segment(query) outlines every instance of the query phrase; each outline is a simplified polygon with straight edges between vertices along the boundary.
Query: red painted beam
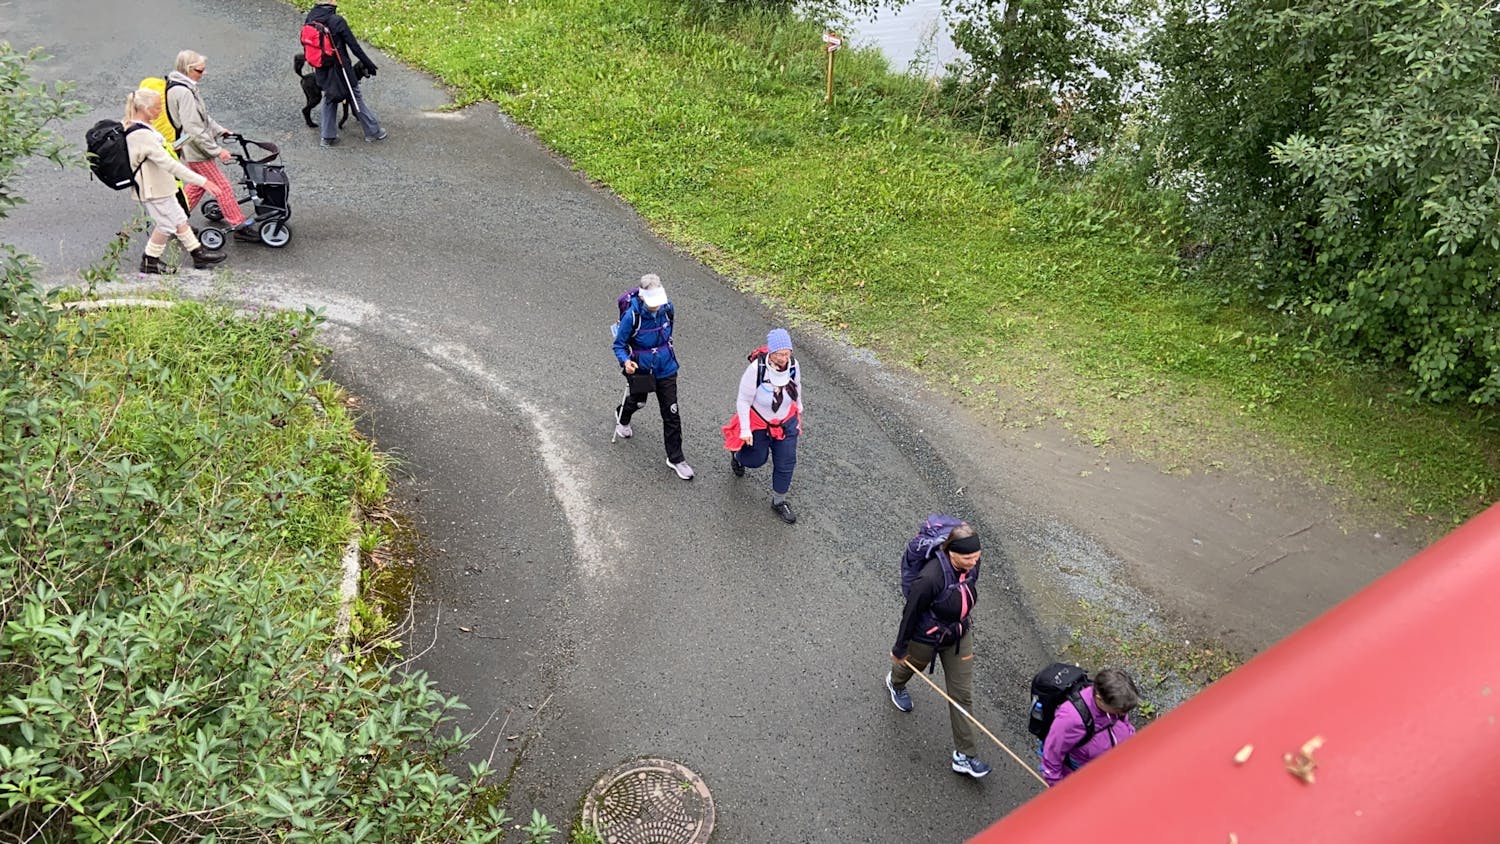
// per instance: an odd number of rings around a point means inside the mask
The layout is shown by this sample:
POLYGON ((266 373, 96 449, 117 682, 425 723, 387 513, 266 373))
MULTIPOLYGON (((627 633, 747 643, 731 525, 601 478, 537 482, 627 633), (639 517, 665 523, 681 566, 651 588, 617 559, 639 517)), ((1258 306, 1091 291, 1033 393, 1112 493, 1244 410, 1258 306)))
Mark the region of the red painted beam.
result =
POLYGON ((1134 737, 971 839, 979 844, 1058 842, 1301 844, 1312 841, 1372 844, 1497 844, 1500 840, 1500 505, 1495 506, 1216 683, 1134 737), (1310 783, 1288 772, 1283 757, 1319 737, 1310 783), (1248 744, 1254 751, 1239 765, 1234 757, 1248 744))

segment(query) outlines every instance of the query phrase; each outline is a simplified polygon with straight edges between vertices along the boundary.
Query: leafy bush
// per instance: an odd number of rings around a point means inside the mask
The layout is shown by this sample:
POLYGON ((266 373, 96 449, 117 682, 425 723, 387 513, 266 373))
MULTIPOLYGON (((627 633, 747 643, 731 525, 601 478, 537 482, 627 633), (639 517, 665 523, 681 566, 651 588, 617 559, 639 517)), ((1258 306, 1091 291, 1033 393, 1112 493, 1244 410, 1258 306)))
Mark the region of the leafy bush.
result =
POLYGON ((1051 165, 1065 161, 1082 152, 1092 153, 1116 135, 1124 115, 1123 96, 1137 68, 1134 46, 1126 35, 1133 30, 1134 3, 1130 0, 945 0, 945 10, 954 17, 953 42, 967 55, 943 81, 944 92, 958 113, 985 133, 1012 141, 1040 141, 1051 165))
POLYGON ((60 318, 33 292, 0 335, 0 393, 5 396, 0 464, 0 658, 7 666, 0 689, 0 832, 43 840, 157 840, 204 837, 297 840, 492 840, 499 835, 498 814, 482 826, 462 810, 487 769, 477 766, 465 782, 444 771, 443 762, 464 745, 464 735, 440 731, 457 701, 442 698, 422 676, 344 665, 331 638, 336 551, 352 528, 346 513, 360 479, 326 456, 340 448, 310 405, 313 316, 292 314, 239 323, 222 310, 185 304, 166 316, 60 318))
POLYGON ((1276 301, 1313 311, 1345 345, 1406 365, 1416 376, 1415 393, 1440 401, 1462 399, 1487 406, 1500 401, 1500 188, 1495 166, 1500 145, 1500 10, 1493 5, 1417 3, 1395 0, 1297 3, 1250 0, 1225 3, 1176 2, 1157 43, 1166 84, 1162 101, 1170 147, 1182 172, 1200 175, 1219 238, 1239 242, 1256 279, 1276 301))

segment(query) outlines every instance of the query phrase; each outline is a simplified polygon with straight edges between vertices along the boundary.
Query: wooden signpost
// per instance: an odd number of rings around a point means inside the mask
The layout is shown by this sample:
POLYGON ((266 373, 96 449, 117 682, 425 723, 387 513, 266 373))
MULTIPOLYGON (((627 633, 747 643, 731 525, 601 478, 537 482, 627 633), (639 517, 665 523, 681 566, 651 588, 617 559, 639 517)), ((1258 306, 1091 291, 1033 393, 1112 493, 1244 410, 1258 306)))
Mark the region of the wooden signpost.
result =
POLYGON ((825 104, 832 104, 833 98, 834 53, 842 46, 843 37, 837 33, 830 31, 823 34, 822 38, 827 56, 826 83, 826 89, 825 104))

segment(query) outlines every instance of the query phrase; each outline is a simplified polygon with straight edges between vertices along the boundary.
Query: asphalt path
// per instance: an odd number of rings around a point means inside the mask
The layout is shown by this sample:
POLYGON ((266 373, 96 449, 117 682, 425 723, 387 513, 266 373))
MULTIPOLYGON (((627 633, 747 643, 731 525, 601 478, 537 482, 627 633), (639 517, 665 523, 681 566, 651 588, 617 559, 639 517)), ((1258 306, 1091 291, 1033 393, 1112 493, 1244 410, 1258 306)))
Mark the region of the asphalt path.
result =
MULTIPOLYGON (((1026 529, 1023 508, 1001 494, 1005 460, 960 411, 838 339, 793 327, 810 409, 792 497, 802 520, 788 528, 768 510, 768 470, 732 478, 717 428, 728 417, 745 356, 781 318, 651 232, 628 207, 559 160, 488 104, 449 112, 444 88, 384 55, 366 94, 392 136, 383 144, 362 144, 352 120, 338 149, 322 149, 300 119, 301 93, 290 66, 301 14, 271 0, 165 0, 0 3, 0 29, 15 46, 41 45, 54 56, 41 75, 73 81, 91 111, 62 128, 79 143, 88 124, 121 113, 125 93, 142 77, 162 74, 183 46, 209 56, 203 88, 212 113, 229 128, 279 143, 291 178, 294 240, 284 250, 230 243, 223 273, 184 272, 169 283, 190 294, 260 306, 323 309, 334 374, 363 400, 363 428, 399 460, 396 498, 423 535, 422 571, 407 649, 440 686, 472 707, 458 723, 481 733, 469 755, 511 772, 510 812, 571 821, 594 778, 634 756, 675 758, 703 775, 718 804, 718 842, 959 841, 1036 793, 1036 781, 991 749, 994 774, 980 783, 948 771, 948 713, 930 690, 913 680, 917 711, 905 716, 891 706, 882 683, 900 604, 896 578, 900 546, 929 511, 953 511, 977 521, 987 540, 977 619, 977 714, 1010 743, 1024 747, 1025 682, 1048 650, 1018 598, 1006 548, 1026 529), (676 305, 686 452, 699 477, 686 484, 666 466, 654 404, 638 413, 634 440, 611 445, 611 410, 623 386, 607 344, 615 297, 643 272, 659 272, 676 305)), ((55 284, 93 260, 136 207, 79 172, 35 163, 18 186, 30 202, 4 224, 3 240, 37 256, 55 284)))

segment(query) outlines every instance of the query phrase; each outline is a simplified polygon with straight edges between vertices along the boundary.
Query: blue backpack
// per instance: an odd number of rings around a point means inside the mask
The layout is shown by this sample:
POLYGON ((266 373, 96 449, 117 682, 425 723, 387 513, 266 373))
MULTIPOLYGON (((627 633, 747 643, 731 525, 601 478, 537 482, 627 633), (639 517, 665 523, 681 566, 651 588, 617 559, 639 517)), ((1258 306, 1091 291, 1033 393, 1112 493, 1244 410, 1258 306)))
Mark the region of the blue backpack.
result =
MULTIPOLYGON (((943 600, 953 591, 959 588, 959 578, 946 554, 939 551, 951 533, 963 520, 948 515, 933 514, 926 519, 915 536, 907 544, 901 563, 901 587, 903 598, 909 598, 912 585, 930 559, 936 556, 944 573, 945 588, 934 602, 943 600)), ((937 632, 939 640, 946 639, 950 633, 956 637, 963 622, 942 622, 929 609, 923 615, 919 625, 920 631, 929 634, 937 632)), ((977 565, 964 575, 963 582, 972 586, 977 582, 980 567, 977 565)))

